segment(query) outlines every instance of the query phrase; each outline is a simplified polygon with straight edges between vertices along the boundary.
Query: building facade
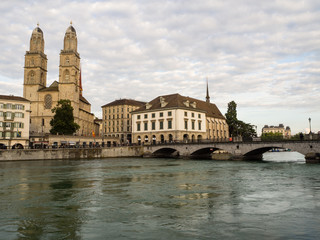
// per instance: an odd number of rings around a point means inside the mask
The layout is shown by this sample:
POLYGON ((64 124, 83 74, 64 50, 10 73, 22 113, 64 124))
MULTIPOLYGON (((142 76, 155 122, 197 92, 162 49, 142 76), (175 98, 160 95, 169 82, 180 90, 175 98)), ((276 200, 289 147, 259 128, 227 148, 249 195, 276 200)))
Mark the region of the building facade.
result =
POLYGON ((71 24, 67 29, 65 35, 63 49, 60 53, 59 81, 55 81, 47 88, 47 57, 44 51, 44 38, 42 30, 38 27, 33 30, 30 41, 30 50, 26 52, 25 56, 23 96, 31 102, 31 116, 30 131, 31 135, 48 134, 51 128, 50 122, 53 117, 52 109, 56 106, 58 101, 64 99, 69 99, 72 105, 75 122, 80 125, 80 129, 77 131, 77 135, 90 136, 94 130, 94 116, 91 112, 91 104, 82 96, 82 89, 80 67, 80 56, 77 50, 77 38, 76 31, 71 24))
POLYGON ((286 139, 292 138, 291 137, 291 130, 289 126, 285 127, 284 126, 283 124, 279 124, 279 126, 271 126, 265 125, 262 129, 262 134, 267 133, 278 133, 282 134, 282 136, 286 139))
POLYGON ((13 96, 0 95, 0 148, 23 148, 29 144, 29 133, 30 111, 30 101, 26 99, 21 97, 13 96))
POLYGON ((206 102, 196 99, 179 95, 180 94, 173 94, 171 95, 159 96, 132 113, 132 128, 133 142, 139 144, 151 144, 169 142, 193 142, 206 140, 217 141, 227 140, 229 136, 228 126, 224 117, 215 104, 210 103, 208 97, 206 102))
POLYGON ((102 110, 103 120, 102 129, 104 136, 109 137, 115 137, 119 138, 121 143, 132 143, 132 125, 131 112, 139 108, 146 103, 130 99, 119 99, 107 104, 102 106, 102 110))

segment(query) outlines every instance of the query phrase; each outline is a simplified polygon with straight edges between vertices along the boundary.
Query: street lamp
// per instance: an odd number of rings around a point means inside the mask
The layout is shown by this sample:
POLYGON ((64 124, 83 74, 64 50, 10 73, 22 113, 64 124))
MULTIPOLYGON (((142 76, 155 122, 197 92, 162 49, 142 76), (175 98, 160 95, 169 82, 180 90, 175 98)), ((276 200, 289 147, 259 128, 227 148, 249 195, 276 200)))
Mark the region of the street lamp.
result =
POLYGON ((311 118, 309 117, 308 121, 309 119, 309 127, 310 131, 309 134, 311 134, 311 118))

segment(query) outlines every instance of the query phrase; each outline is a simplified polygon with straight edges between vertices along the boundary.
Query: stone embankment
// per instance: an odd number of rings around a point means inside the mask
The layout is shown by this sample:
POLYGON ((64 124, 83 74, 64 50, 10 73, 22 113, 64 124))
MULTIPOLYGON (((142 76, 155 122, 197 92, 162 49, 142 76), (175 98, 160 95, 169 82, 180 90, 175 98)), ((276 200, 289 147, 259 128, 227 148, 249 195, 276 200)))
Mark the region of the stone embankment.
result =
POLYGON ((122 146, 124 147, 102 148, 71 148, 49 149, 22 149, 4 150, 0 150, 0 161, 38 160, 45 160, 68 159, 88 159, 97 158, 120 157, 141 157, 143 154, 143 148, 140 146, 122 146))

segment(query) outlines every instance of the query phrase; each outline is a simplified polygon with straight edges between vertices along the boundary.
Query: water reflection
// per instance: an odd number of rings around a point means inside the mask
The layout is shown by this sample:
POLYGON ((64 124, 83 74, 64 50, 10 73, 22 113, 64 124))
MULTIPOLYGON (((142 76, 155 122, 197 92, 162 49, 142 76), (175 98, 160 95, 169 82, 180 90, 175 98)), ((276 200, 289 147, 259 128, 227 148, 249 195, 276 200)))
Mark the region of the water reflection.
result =
POLYGON ((312 166, 298 163, 258 162, 191 161, 160 159, 106 159, 106 160, 0 163, 0 209, 1 213, 0 224, 0 239, 159 239, 163 238, 174 239, 210 239, 214 236, 218 239, 271 239, 288 238, 292 239, 305 238, 314 238, 320 234, 318 229, 320 209, 320 186, 319 165, 312 166))

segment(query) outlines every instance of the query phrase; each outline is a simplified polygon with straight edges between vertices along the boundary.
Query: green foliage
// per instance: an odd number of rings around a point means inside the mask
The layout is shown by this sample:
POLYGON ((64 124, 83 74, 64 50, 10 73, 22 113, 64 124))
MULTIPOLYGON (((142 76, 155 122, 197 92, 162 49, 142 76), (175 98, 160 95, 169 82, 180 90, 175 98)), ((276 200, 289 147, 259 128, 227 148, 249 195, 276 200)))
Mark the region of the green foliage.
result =
POLYGON ((301 131, 300 133, 298 133, 291 137, 290 140, 303 140, 304 139, 304 135, 301 131))
POLYGON ((264 141, 278 141, 283 140, 283 135, 280 133, 275 133, 269 132, 271 133, 263 133, 261 137, 261 140, 264 141))
POLYGON ((256 137, 257 135, 253 125, 244 122, 237 119, 237 104, 233 101, 232 101, 228 103, 228 109, 226 115, 225 113, 227 123, 229 127, 229 132, 232 137, 238 136, 242 136, 243 138, 247 138, 256 137))
POLYGON ((59 100, 56 107, 52 109, 52 112, 56 114, 54 115, 53 119, 49 122, 52 127, 50 131, 50 133, 55 134, 63 134, 68 135, 72 134, 77 131, 80 127, 77 123, 74 122, 73 109, 71 105, 71 101, 69 100, 59 100))

